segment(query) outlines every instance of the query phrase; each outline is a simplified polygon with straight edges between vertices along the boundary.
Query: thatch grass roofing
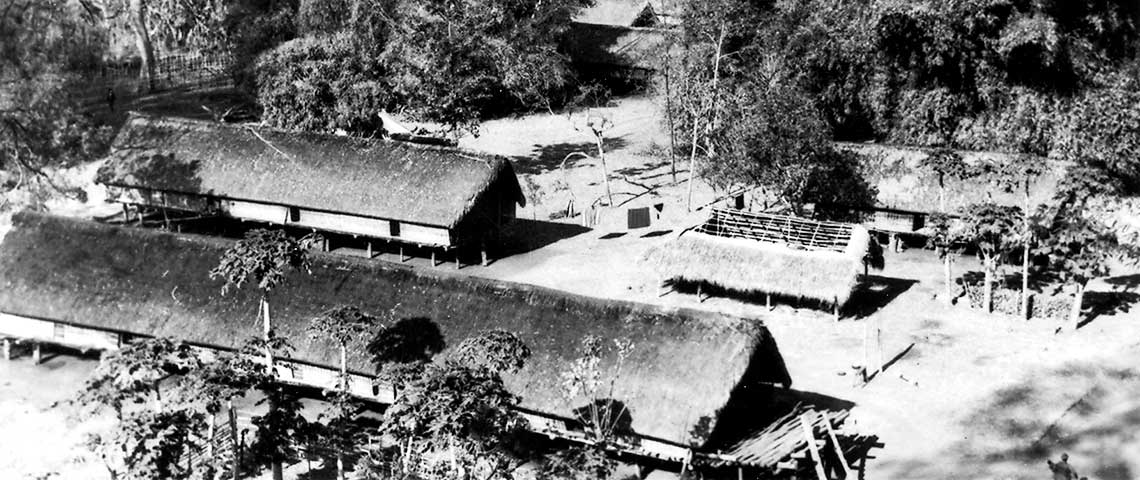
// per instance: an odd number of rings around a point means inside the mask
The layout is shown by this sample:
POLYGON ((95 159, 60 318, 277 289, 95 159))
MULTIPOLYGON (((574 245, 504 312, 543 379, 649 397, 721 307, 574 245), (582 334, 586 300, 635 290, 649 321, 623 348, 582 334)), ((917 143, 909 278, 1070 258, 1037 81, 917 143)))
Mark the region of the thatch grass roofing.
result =
POLYGON ((451 228, 456 226, 487 190, 493 187, 509 189, 504 195, 526 204, 510 162, 504 158, 452 149, 379 139, 367 139, 298 132, 177 118, 132 114, 114 141, 108 161, 98 172, 97 181, 102 184, 206 195, 284 205, 451 228))
POLYGON ((866 262, 875 252, 870 235, 862 226, 821 222, 777 215, 739 214, 715 211, 708 221, 696 229, 685 231, 674 240, 649 250, 644 257, 662 277, 698 282, 707 282, 724 288, 746 292, 759 292, 790 297, 802 297, 843 304, 851 297, 866 262), (829 230, 829 234, 814 232, 813 226, 829 230))
MULTIPOLYGON (((378 315, 395 309, 398 318, 427 319, 438 326, 448 347, 487 329, 504 329, 519 334, 534 352, 523 371, 506 379, 509 387, 523 397, 522 407, 571 419, 574 407, 560 393, 561 374, 577 355, 576 349, 583 335, 594 334, 606 339, 629 338, 636 345, 615 388, 614 398, 628 404, 635 433, 687 444, 691 427, 710 419, 715 426, 718 411, 729 403, 729 398, 761 382, 791 383, 769 333, 761 323, 719 314, 589 298, 538 287, 487 280, 444 271, 415 269, 395 264, 316 253, 310 274, 294 273, 271 296, 276 331, 288 337, 296 348, 295 359, 326 365, 337 365, 335 347, 325 342, 310 340, 303 330, 311 318, 334 305, 349 304, 378 315)), ((221 284, 206 275, 233 242, 223 239, 167 233, 21 212, 14 219, 14 227, 0 246, 0 312, 139 334, 176 337, 201 344, 233 348, 259 333, 256 293, 249 287, 221 296, 221 284)), ((355 371, 373 371, 362 342, 351 346, 350 363, 355 371)), ((608 353, 601 366, 612 370, 617 358, 608 353)))

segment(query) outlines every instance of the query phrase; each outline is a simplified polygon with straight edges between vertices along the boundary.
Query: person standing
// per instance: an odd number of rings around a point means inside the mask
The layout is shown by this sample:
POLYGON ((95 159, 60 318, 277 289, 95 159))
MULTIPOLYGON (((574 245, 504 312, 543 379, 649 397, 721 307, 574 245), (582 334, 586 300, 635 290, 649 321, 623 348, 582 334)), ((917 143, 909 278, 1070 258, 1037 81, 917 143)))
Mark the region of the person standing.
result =
POLYGON ((109 110, 114 113, 115 107, 116 96, 113 88, 108 88, 105 99, 108 105, 109 110))
POLYGON ((1061 461, 1057 463, 1053 463, 1051 460, 1047 460, 1048 465, 1053 474, 1053 480, 1078 480, 1080 477, 1076 471, 1068 462, 1069 457, 1066 452, 1061 455, 1061 461))

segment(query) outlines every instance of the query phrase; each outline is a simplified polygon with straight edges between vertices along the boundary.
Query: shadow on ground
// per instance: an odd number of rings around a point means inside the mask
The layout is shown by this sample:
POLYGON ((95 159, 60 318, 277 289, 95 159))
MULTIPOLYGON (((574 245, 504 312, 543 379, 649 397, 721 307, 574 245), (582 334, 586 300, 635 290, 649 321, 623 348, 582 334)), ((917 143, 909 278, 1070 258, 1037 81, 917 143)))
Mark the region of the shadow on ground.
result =
POLYGON ((524 219, 516 219, 505 229, 503 238, 502 251, 503 256, 515 255, 529 252, 568 238, 590 231, 590 229, 576 224, 524 219))
POLYGON ((1098 480, 1134 479, 1140 472, 1136 452, 1140 450, 1140 440, 1135 433, 1140 427, 1140 376, 1134 368, 1125 369, 1088 363, 1080 363, 1040 372, 995 393, 984 406, 962 417, 963 437, 941 456, 888 466, 892 478, 1050 478, 1046 460, 1056 461, 1063 452, 1071 456, 1070 462, 1082 476, 1098 480))
MULTIPOLYGON (((536 145, 536 148, 530 156, 519 156, 513 157, 514 167, 519 174, 540 174, 558 170, 565 159, 567 168, 571 168, 581 162, 588 160, 588 157, 576 156, 566 160, 566 156, 575 152, 581 152, 592 157, 597 154, 596 145, 592 140, 587 142, 563 143, 542 146, 536 145)), ((630 142, 621 137, 604 139, 604 150, 608 153, 625 148, 630 142)))
POLYGON ((844 314, 856 318, 865 318, 885 307, 918 282, 917 280, 888 277, 873 275, 868 275, 856 289, 847 303, 844 307, 844 314))

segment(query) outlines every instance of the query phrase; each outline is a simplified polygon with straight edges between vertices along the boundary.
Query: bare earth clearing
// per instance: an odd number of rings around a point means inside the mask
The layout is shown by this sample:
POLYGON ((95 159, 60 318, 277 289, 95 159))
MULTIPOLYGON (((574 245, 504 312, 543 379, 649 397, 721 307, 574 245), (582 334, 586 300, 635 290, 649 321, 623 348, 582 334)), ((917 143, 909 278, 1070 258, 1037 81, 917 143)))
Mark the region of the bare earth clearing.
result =
MULTIPOLYGON (((593 231, 574 225, 579 219, 552 222, 550 214, 564 209, 572 194, 579 209, 602 195, 601 174, 594 160, 570 161, 565 176, 557 166, 566 154, 580 149, 592 154, 593 138, 574 130, 564 116, 539 115, 487 122, 478 138, 464 138, 460 145, 512 156, 533 204, 521 212, 512 254, 486 267, 466 267, 465 273, 547 286, 587 295, 718 310, 761 320, 772 330, 797 389, 854 401, 853 421, 863 432, 878 435, 884 444, 867 463, 866 478, 1047 479, 1046 461, 1068 451, 1077 470, 1091 479, 1129 479, 1140 476, 1140 312, 1124 309, 1097 315, 1077 332, 1054 334, 1058 325, 1045 321, 1025 322, 946 305, 936 296, 943 291, 940 262, 930 251, 914 250, 888 255, 886 270, 872 273, 876 292, 836 324, 828 312, 779 305, 770 313, 761 302, 715 296, 700 304, 691 292, 660 295, 659 282, 639 260, 646 249, 700 220, 704 213, 685 213, 685 169, 679 169, 679 183, 662 187, 649 203, 666 203, 663 219, 646 230, 624 231, 624 209, 609 216, 593 231), (850 366, 862 362, 864 324, 877 321, 883 328, 884 362, 897 358, 883 374, 864 387, 854 385, 850 366)), ((81 436, 63 422, 63 410, 50 405, 74 393, 93 362, 60 356, 34 368, 24 359, 0 365, 0 424, 25 434, 0 436, 0 472, 15 472, 14 478, 30 478, 55 470, 64 478, 100 478, 101 467, 74 463, 81 436)), ((632 98, 607 111, 615 122, 608 144, 610 170, 640 183, 670 184, 669 160, 658 146, 668 145, 668 136, 660 133, 654 104, 648 99, 632 98)), ((1140 275, 1097 281, 1093 291, 1125 290, 1140 293, 1140 275)), ((700 185, 695 190, 696 206, 713 201, 713 190, 700 185)), ((59 209, 79 216, 106 209, 73 204, 59 209)), ((614 192, 643 193, 643 188, 615 179, 614 192)), ((962 259, 955 268, 959 271, 979 268, 972 259, 962 259)), ((455 268, 451 266, 431 267, 425 258, 408 261, 424 268, 455 268)), ((618 196, 618 204, 633 195, 618 196)))

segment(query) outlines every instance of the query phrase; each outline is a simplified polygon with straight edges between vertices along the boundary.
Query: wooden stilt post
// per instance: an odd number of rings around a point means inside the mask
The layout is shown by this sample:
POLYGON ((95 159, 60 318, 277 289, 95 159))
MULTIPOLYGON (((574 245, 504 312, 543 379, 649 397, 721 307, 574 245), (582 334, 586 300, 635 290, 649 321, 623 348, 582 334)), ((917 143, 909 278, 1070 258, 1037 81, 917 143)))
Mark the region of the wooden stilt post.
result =
POLYGON ((698 282, 697 289, 697 293, 698 301, 699 303, 703 303, 704 299, 702 295, 702 284, 698 282))
POLYGON ((882 336, 881 319, 877 318, 875 321, 875 338, 877 353, 876 375, 881 374, 884 364, 883 351, 882 336))
POLYGON ((743 480, 743 472, 742 467, 738 467, 738 476, 738 480, 743 480))
POLYGON ((828 480, 824 469, 820 453, 816 444, 816 440, 812 431, 812 427, 806 414, 801 414, 800 419, 802 428, 811 457, 815 464, 815 470, 818 480, 828 480))
POLYGON ((772 306, 771 298, 771 294, 766 294, 766 307, 768 311, 772 311, 773 307, 772 306))
POLYGON ((130 219, 130 215, 129 208, 128 204, 124 203, 123 205, 122 203, 123 211, 123 223, 125 224, 129 223, 130 219))
POLYGON ((486 245, 481 243, 481 265, 485 267, 489 265, 489 259, 486 245))
POLYGON ((864 385, 868 380, 869 356, 869 319, 863 319, 863 345, 861 370, 862 374, 862 378, 864 385))
POLYGON ((462 269, 461 268, 461 266, 460 253, 458 249, 455 249, 455 260, 456 270, 462 269))
POLYGON ((848 479, 848 480, 856 478, 853 473, 831 424, 831 422, 825 414, 821 412, 820 414, 827 434, 831 442, 837 458, 844 472, 844 479, 848 479))
POLYGON ((37 342, 38 343, 33 343, 33 354, 32 360, 34 365, 39 365, 42 361, 42 353, 41 344, 37 342))
POLYGON ((834 321, 837 322, 840 320, 840 302, 839 304, 837 297, 833 302, 833 311, 834 321))
POLYGON ((366 254, 369 259, 373 259, 373 245, 371 241, 367 241, 366 244, 366 254))
POLYGON ((406 261, 404 251, 404 246, 400 244, 399 249, 400 261, 404 262, 406 261))
POLYGON ((5 361, 11 360, 11 339, 5 338, 2 341, 2 354, 5 361))
POLYGON ((433 267, 437 266, 436 256, 437 254, 435 249, 431 249, 431 263, 433 267))

